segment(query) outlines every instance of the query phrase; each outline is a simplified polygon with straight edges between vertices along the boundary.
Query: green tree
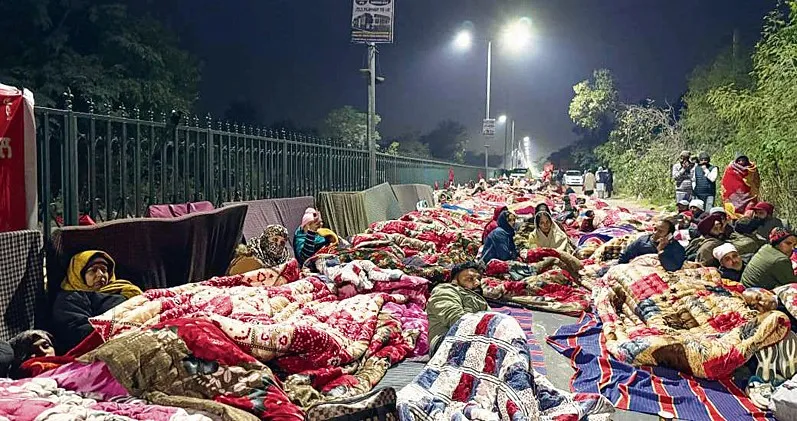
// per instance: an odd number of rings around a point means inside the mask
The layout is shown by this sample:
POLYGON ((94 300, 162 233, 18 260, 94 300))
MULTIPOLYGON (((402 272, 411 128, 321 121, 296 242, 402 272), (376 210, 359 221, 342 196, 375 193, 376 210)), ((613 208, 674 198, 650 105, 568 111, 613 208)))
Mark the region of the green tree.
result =
MULTIPOLYGON (((321 132, 322 136, 324 137, 343 142, 349 145, 363 148, 367 147, 367 113, 361 112, 350 106, 344 106, 344 107, 332 110, 323 121, 321 132)), ((381 139, 379 133, 375 129, 374 136, 375 143, 381 139)), ((381 119, 378 114, 376 116, 375 127, 380 123, 381 119)))
POLYGON ((578 126, 591 130, 596 130, 608 120, 611 120, 618 107, 618 93, 612 73, 606 69, 594 70, 592 79, 584 80, 573 87, 574 95, 569 107, 569 114, 572 121, 578 126))
POLYGON ((0 32, 7 34, 0 46, 0 56, 5 57, 0 66, 0 77, 6 83, 27 87, 35 93, 38 105, 53 106, 59 103, 68 87, 77 99, 95 101, 100 108, 104 105, 150 108, 160 110, 177 109, 190 110, 198 96, 199 68, 197 60, 178 47, 177 38, 158 21, 149 16, 132 14, 123 0, 6 0, 0 3, 0 15, 7 17, 0 22, 0 32))
POLYGON ((766 18, 762 38, 758 43, 752 58, 753 65, 752 82, 748 88, 730 84, 713 89, 708 95, 708 100, 716 109, 720 117, 731 123, 735 131, 725 146, 726 154, 744 152, 757 162, 762 180, 762 195, 777 205, 781 214, 791 218, 797 217, 797 204, 794 200, 794 191, 797 184, 797 163, 794 159, 794 142, 797 137, 797 77, 797 68, 794 64, 797 56, 797 0, 785 1, 786 10, 777 9, 766 18))
POLYGON ((444 160, 452 160, 460 163, 464 162, 465 156, 464 148, 468 140, 468 135, 467 128, 461 123, 451 120, 443 120, 429 133, 421 137, 420 142, 427 146, 432 157, 444 160))

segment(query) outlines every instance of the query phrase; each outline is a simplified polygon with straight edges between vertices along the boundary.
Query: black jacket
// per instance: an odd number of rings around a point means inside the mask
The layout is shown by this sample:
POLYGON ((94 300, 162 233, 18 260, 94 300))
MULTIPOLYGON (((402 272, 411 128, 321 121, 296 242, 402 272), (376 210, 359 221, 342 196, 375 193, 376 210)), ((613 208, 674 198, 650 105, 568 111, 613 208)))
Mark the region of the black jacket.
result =
POLYGON ((72 349, 93 332, 93 328, 90 324, 88 319, 102 314, 126 300, 124 296, 117 294, 110 294, 95 292, 73 291, 59 291, 53 306, 53 325, 55 329, 54 333, 60 349, 67 351, 72 349))

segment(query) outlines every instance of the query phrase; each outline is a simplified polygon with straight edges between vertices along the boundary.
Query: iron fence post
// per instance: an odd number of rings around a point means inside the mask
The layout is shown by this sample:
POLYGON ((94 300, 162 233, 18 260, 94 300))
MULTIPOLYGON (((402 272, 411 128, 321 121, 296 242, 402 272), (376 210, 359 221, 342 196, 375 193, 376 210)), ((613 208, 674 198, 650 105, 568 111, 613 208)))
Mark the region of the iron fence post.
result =
POLYGON ((288 197, 288 143, 286 139, 281 139, 282 158, 281 173, 281 197, 288 197))
POLYGON ((72 107, 72 94, 68 91, 67 112, 67 137, 65 140, 65 153, 63 159, 63 164, 66 169, 65 186, 63 186, 64 196, 64 221, 65 225, 77 225, 78 221, 78 184, 77 139, 77 118, 72 107))

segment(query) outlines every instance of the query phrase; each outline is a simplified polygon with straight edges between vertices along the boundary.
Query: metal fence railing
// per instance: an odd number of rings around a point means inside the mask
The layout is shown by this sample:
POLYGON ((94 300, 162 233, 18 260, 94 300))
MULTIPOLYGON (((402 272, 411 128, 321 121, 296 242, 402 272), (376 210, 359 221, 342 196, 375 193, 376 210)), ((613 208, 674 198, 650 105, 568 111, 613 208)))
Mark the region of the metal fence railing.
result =
MULTIPOLYGON (((55 225, 75 225, 83 214, 97 221, 144 216, 148 205, 208 200, 218 205, 223 202, 309 195, 315 196, 319 191, 353 191, 368 188, 368 151, 340 142, 281 131, 255 128, 192 118, 187 120, 175 112, 171 116, 150 114, 146 116, 108 115, 62 109, 36 107, 39 168, 39 198, 42 210, 40 215, 43 231, 48 234, 55 225)), ((432 184, 447 182, 449 169, 453 168, 456 182, 474 181, 484 168, 377 153, 377 181, 395 184, 413 183, 432 184)))

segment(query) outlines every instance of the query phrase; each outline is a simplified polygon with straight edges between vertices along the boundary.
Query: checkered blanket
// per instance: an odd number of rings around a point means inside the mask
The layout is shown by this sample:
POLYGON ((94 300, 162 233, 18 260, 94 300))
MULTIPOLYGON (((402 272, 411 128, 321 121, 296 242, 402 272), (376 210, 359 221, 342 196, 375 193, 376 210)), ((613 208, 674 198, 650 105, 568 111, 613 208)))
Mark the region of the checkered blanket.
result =
POLYGON ((608 420, 614 408, 605 398, 594 394, 571 394, 556 390, 545 377, 533 370, 524 332, 513 317, 493 312, 481 312, 464 316, 451 328, 437 351, 425 368, 413 381, 398 393, 397 408, 400 420, 444 420, 467 419, 496 420, 608 420))
POLYGON ((0 308, 4 312, 0 321, 0 338, 6 340, 19 333, 34 328, 36 312, 36 306, 44 296, 44 259, 42 234, 38 231, 26 230, 0 233, 0 308))

